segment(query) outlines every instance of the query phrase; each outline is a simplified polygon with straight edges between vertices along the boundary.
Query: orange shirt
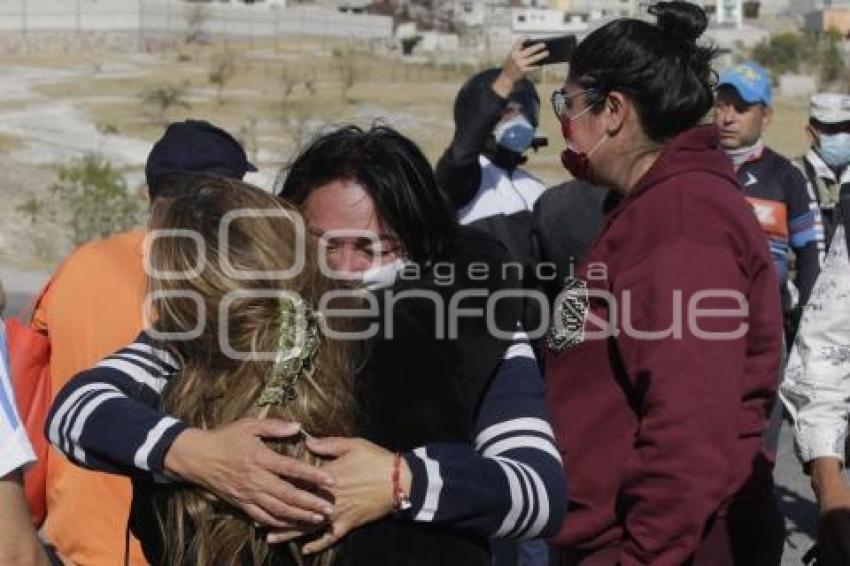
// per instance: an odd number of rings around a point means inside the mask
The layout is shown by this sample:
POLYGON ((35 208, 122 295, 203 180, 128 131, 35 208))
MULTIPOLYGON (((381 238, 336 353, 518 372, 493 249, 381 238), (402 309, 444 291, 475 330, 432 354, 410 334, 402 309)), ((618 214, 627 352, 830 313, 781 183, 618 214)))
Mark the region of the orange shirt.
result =
MULTIPOLYGON (((142 247, 145 231, 139 229, 83 245, 68 257, 58 270, 49 289, 34 316, 36 325, 47 329, 51 345, 51 384, 53 397, 76 373, 93 366, 101 359, 133 341, 141 331, 143 324, 142 309, 146 286, 142 247)), ((125 536, 132 492, 129 480, 119 476, 85 470, 73 465, 51 446, 47 461, 47 515, 44 527, 48 541, 53 544, 66 564, 90 566, 113 566, 124 564, 125 536)), ((130 564, 146 565, 137 541, 131 540, 130 564)))

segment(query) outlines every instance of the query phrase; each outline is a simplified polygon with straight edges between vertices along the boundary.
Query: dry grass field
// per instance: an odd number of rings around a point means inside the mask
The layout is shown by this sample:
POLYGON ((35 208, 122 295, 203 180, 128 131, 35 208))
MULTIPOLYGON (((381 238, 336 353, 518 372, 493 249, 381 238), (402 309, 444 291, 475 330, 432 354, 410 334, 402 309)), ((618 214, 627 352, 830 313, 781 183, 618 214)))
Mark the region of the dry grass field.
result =
MULTIPOLYGON (((42 53, 35 49, 24 55, 0 57, 0 73, 13 73, 0 79, 0 163, 6 172, 0 188, 0 261, 34 265, 34 242, 43 237, 43 227, 25 225, 14 211, 17 205, 31 195, 45 192, 55 176, 54 167, 84 153, 102 153, 126 173, 132 188, 142 188, 141 172, 147 150, 163 129, 157 119, 162 107, 142 102, 144 93, 173 86, 183 91, 179 103, 166 108, 162 119, 202 118, 224 126, 240 139, 263 173, 257 181, 268 185, 276 172, 311 135, 326 126, 351 122, 366 126, 377 120, 392 125, 416 140, 434 162, 451 139, 453 130, 452 105, 458 88, 476 67, 402 63, 365 44, 315 40, 289 40, 268 43, 166 44, 150 52, 92 50, 42 53), (233 70, 220 92, 210 80, 210 73, 224 60, 233 70)), ((557 157, 562 145, 559 126, 550 108, 549 94, 562 83, 566 69, 560 65, 536 76, 541 100, 541 130, 551 144, 530 157, 527 169, 552 185, 568 178, 557 157)), ((766 141, 785 155, 799 155, 807 145, 803 131, 806 109, 804 101, 779 100, 766 141)), ((62 240, 55 228, 49 239, 62 240)), ((482 62, 479 69, 496 62, 482 62)))
MULTIPOLYGON (((28 198, 45 194, 56 178, 56 167, 86 153, 101 153, 125 173, 130 188, 141 191, 143 183, 142 167, 151 144, 163 131, 151 116, 155 109, 142 103, 140 93, 160 87, 186 84, 185 100, 190 107, 175 106, 166 113, 165 119, 202 118, 218 123, 238 135, 263 173, 257 181, 270 184, 276 170, 292 156, 298 145, 323 125, 354 122, 365 125, 380 118, 414 138, 434 162, 452 138, 452 104, 457 89, 475 69, 401 63, 372 51, 364 44, 289 40, 278 43, 187 45, 178 42, 141 53, 131 46, 123 49, 31 49, 24 55, 0 55, 0 276, 9 292, 13 311, 26 303, 70 246, 62 229, 48 222, 32 225, 15 209, 28 198), (235 71, 219 98, 209 79, 210 70, 226 50, 231 53, 235 71)), ((794 457, 790 430, 783 429, 777 474, 778 490, 790 533, 784 564, 798 564, 814 533, 816 509, 808 482, 794 457)), ((536 78, 541 99, 541 129, 551 144, 529 159, 528 170, 553 185, 568 178, 557 157, 563 143, 548 101, 550 93, 562 82, 565 68, 555 68, 536 78)), ((806 119, 806 101, 777 100, 774 119, 766 135, 767 143, 787 156, 800 155, 808 145, 803 130, 806 119)))

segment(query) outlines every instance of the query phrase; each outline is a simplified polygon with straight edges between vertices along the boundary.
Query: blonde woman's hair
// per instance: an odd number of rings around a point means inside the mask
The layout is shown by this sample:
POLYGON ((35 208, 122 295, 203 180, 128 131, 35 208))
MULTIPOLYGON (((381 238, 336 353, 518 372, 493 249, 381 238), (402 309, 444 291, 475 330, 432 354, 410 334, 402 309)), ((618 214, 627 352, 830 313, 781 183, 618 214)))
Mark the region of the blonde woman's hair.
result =
MULTIPOLYGON (((320 334, 311 372, 303 372, 294 384, 294 399, 262 408, 257 401, 278 368, 273 360, 241 359, 226 354, 221 343, 225 337, 234 351, 275 353, 289 324, 286 301, 276 296, 281 291, 296 292, 306 303, 315 306, 324 292, 333 289, 333 282, 319 274, 314 249, 300 229, 296 210, 275 196, 239 181, 200 175, 178 196, 158 199, 153 206, 150 230, 183 230, 201 237, 185 237, 169 231, 151 239, 147 258, 153 274, 184 274, 179 277, 149 276, 149 289, 153 294, 152 311, 156 313, 152 328, 158 333, 179 333, 200 327, 199 334, 191 339, 166 341, 164 345, 178 360, 182 369, 180 376, 171 380, 162 395, 163 410, 196 428, 212 429, 245 417, 267 417, 300 422, 305 430, 316 436, 351 435, 355 424, 352 394, 353 352, 342 342, 329 340, 320 334), (247 272, 280 272, 296 265, 297 253, 303 253, 303 267, 287 279, 262 279, 247 272), (252 290, 256 296, 235 298, 222 319, 218 314, 225 299, 252 290), (228 220, 226 250, 219 238, 229 213, 234 216, 228 220), (248 277, 242 279, 226 269, 227 264, 248 277), (198 303, 202 303, 207 316, 200 321, 198 303)), ((326 565, 333 561, 333 550, 308 558, 301 556, 298 545, 269 546, 265 541, 265 533, 238 510, 198 486, 176 484, 155 488, 154 505, 163 536, 165 565, 232 566, 249 559, 252 564, 274 564, 285 558, 278 553, 290 553, 298 564, 326 565)), ((319 461, 306 450, 301 439, 269 445, 279 452, 317 465, 319 461)))

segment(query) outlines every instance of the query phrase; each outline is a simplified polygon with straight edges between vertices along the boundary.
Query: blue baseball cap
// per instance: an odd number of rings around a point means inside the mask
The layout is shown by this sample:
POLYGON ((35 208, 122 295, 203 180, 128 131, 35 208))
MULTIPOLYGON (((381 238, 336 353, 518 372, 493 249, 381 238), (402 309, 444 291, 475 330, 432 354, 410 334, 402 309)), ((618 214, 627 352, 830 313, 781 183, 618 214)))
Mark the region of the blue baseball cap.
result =
POLYGON ((200 120, 187 120, 170 124, 163 135, 156 143, 149 154, 145 169, 146 182, 149 188, 154 189, 163 178, 173 173, 210 173, 241 180, 247 171, 253 172, 258 170, 248 159, 243 147, 234 137, 224 130, 208 122, 200 120))
POLYGON ((764 68, 752 62, 744 62, 724 71, 720 76, 718 86, 728 85, 735 88, 742 99, 749 104, 763 103, 768 106, 772 106, 772 88, 770 76, 764 68))

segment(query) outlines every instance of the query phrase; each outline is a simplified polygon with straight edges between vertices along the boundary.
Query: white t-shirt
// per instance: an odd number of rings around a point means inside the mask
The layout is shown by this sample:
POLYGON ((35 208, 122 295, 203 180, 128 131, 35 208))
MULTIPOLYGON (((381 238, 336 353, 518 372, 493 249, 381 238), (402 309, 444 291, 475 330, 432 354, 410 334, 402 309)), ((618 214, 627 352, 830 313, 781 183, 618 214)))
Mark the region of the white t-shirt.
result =
POLYGON ((483 156, 479 156, 479 161, 481 168, 481 182, 478 190, 472 201, 458 211, 458 219, 461 224, 469 224, 477 220, 499 214, 509 215, 522 211, 532 211, 536 201, 547 188, 539 180, 520 169, 516 169, 511 176, 506 170, 499 167, 483 156))
POLYGON ((16 410, 14 391, 12 387, 8 359, 8 351, 5 332, 5 327, 0 319, 0 478, 36 460, 24 426, 16 410))

